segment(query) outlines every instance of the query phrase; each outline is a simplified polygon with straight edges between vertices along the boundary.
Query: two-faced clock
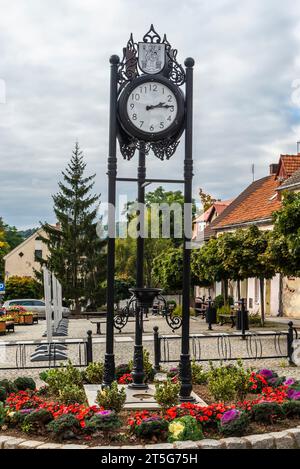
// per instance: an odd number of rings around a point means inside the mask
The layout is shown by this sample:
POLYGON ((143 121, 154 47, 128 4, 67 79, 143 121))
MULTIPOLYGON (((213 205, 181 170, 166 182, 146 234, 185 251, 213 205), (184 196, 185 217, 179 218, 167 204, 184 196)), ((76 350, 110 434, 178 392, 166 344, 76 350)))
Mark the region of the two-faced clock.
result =
POLYGON ((128 135, 138 139, 150 142, 159 141, 177 135, 183 126, 184 112, 184 96, 180 88, 164 77, 160 75, 144 75, 135 79, 125 87, 120 96, 118 103, 118 114, 120 123, 123 129, 128 135))

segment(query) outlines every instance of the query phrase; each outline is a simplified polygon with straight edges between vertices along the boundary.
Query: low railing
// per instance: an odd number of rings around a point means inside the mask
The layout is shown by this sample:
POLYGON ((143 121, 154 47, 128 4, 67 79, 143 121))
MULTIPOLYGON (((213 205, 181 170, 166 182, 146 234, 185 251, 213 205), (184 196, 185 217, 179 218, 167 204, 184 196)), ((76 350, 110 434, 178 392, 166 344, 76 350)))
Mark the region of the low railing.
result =
MULTIPOLYGON (((287 331, 269 332, 265 331, 257 332, 213 333, 193 334, 189 336, 191 360, 206 362, 212 361, 249 360, 287 358, 289 363, 293 363, 293 341, 297 336, 297 332, 290 321, 287 331)), ((154 329, 154 355, 155 369, 159 371, 161 363, 179 363, 179 346, 180 336, 160 335, 157 325, 154 329)))
MULTIPOLYGON (((79 367, 85 367, 93 361, 93 355, 92 332, 88 330, 87 337, 81 339, 63 338, 55 339, 50 343, 45 340, 11 341, 0 341, 0 370, 36 369, 51 368, 59 367, 60 365, 66 363, 70 358, 74 366, 79 367), (31 358, 37 351, 41 346, 47 358, 43 360, 32 361, 31 358), (61 359, 62 346, 66 357, 65 359, 61 359)), ((42 350, 39 354, 43 355, 42 350)))

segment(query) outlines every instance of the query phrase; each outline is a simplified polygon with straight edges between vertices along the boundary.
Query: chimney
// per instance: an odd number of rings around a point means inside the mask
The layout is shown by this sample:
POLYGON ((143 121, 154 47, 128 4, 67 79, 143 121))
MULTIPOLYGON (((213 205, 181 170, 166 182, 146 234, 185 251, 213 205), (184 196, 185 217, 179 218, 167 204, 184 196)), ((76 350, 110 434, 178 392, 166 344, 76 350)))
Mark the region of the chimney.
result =
POLYGON ((270 175, 274 175, 276 174, 278 170, 279 164, 278 164, 272 163, 274 164, 270 164, 269 169, 270 167, 270 175))
POLYGON ((300 141, 298 141, 297 144, 297 153, 299 156, 300 152, 300 141))

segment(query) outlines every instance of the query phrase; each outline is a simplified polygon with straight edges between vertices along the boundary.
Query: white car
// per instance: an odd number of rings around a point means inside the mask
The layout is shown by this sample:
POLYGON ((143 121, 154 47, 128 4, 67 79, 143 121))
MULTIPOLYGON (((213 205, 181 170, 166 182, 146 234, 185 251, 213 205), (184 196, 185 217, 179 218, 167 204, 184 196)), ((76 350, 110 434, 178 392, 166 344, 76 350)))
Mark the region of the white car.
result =
MULTIPOLYGON (((45 303, 43 300, 31 299, 15 299, 11 300, 5 301, 2 307, 6 309, 12 306, 14 306, 18 305, 23 307, 28 311, 36 312, 38 313, 38 317, 42 319, 45 319, 46 315, 45 310, 45 303)), ((65 307, 62 307, 62 311, 63 317, 67 317, 70 313, 70 309, 65 307)), ((52 307, 52 312, 54 309, 52 305, 52 307)))

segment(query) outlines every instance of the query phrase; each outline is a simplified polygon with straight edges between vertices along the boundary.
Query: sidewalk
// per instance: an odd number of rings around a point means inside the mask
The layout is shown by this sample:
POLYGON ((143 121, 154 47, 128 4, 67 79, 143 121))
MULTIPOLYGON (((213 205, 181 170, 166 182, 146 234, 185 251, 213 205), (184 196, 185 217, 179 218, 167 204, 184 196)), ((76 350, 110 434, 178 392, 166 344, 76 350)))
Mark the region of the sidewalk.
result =
POLYGON ((300 319, 295 318, 283 317, 273 317, 273 316, 265 319, 266 324, 267 323, 270 322, 275 323, 287 325, 290 321, 292 321, 294 326, 296 327, 300 327, 300 319))

